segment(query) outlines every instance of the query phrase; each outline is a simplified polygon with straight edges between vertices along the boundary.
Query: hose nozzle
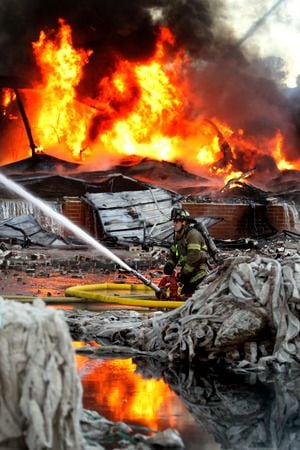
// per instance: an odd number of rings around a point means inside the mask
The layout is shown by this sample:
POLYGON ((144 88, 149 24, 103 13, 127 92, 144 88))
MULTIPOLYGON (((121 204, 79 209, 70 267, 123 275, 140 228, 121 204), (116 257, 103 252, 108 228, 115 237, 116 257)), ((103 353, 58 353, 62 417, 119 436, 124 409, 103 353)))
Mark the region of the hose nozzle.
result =
POLYGON ((131 269, 131 273, 132 273, 145 285, 149 287, 155 291, 155 292, 160 293, 161 289, 150 280, 145 277, 137 271, 133 269, 131 269))

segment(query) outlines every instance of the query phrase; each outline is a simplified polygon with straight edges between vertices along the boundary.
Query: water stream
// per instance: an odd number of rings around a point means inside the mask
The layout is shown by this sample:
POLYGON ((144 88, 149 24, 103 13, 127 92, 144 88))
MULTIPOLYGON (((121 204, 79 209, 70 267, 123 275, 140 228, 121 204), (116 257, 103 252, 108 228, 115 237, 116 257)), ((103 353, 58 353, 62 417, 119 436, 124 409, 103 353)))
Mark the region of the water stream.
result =
POLYGON ((116 262, 119 266, 123 267, 126 271, 131 272, 135 272, 135 271, 111 251, 97 241, 91 236, 67 218, 61 214, 54 210, 40 199, 31 194, 18 184, 8 178, 0 173, 0 181, 5 187, 19 195, 23 198, 30 202, 45 213, 54 219, 64 227, 70 230, 72 233, 95 249, 99 251, 104 256, 116 262))

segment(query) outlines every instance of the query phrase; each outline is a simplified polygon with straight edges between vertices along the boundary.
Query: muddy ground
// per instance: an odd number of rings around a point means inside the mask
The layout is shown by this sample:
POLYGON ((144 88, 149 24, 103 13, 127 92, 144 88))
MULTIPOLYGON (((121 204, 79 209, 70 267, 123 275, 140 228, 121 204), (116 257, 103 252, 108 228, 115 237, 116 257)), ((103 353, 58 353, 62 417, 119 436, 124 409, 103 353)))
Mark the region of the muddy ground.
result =
MULTIPOLYGON (((0 294, 16 295, 51 296, 64 296, 65 288, 79 284, 114 282, 135 283, 140 281, 135 277, 129 274, 115 262, 101 255, 98 251, 85 247, 75 248, 71 247, 63 248, 50 248, 38 247, 22 248, 18 246, 1 245, 0 254, 0 294)), ((165 252, 154 248, 148 252, 144 251, 138 247, 132 247, 128 249, 108 249, 115 255, 131 267, 141 272, 144 276, 159 280, 162 273, 165 252)))
MULTIPOLYGON (((66 288, 80 284, 93 284, 109 282, 140 283, 138 279, 129 273, 113 260, 114 256, 118 257, 128 265, 156 284, 158 284, 163 274, 163 267, 167 250, 163 248, 153 248, 144 251, 140 246, 133 246, 126 248, 107 248, 111 258, 99 253, 99 250, 92 249, 86 246, 67 246, 59 248, 43 247, 33 247, 23 248, 19 245, 11 245, 0 240, 0 294, 15 295, 28 295, 45 297, 49 296, 58 297, 64 296, 66 288)), ((234 248, 220 251, 223 256, 246 254, 258 252, 276 259, 295 254, 300 251, 300 242, 298 236, 291 240, 280 235, 267 241, 261 241, 257 248, 253 243, 247 248, 234 248)))

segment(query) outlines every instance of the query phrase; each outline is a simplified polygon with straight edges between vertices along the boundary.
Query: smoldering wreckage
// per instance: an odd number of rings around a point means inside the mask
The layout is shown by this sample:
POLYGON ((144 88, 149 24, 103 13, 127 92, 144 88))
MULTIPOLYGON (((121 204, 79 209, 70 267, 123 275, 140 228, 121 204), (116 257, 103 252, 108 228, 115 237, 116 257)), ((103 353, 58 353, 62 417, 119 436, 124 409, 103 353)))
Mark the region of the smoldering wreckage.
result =
POLYGON ((50 277, 54 266, 59 267, 62 274, 75 270, 85 277, 92 268, 103 278, 103 272, 121 276, 118 281, 134 277, 151 288, 156 287, 161 279, 165 254, 173 239, 171 211, 174 206, 183 206, 200 222, 210 251, 210 272, 193 296, 181 306, 168 312, 110 311, 99 313, 77 310, 51 311, 44 306, 50 298, 37 298, 32 305, 21 304, 11 297, 1 301, 1 388, 5 421, 0 422, 1 442, 8 449, 80 449, 105 448, 107 440, 126 449, 177 448, 185 446, 177 431, 173 429, 142 434, 124 423, 112 423, 95 412, 83 409, 81 401, 82 387, 76 373, 72 340, 83 341, 88 344, 75 351, 91 358, 133 358, 138 371, 146 377, 163 378, 180 397, 197 421, 207 427, 224 448, 239 448, 243 445, 278 445, 286 439, 298 442, 298 433, 294 432, 299 411, 297 380, 299 369, 299 308, 300 292, 299 217, 299 173, 284 173, 270 183, 271 189, 266 191, 245 182, 243 177, 232 180, 220 189, 200 188, 204 180, 186 172, 176 165, 145 159, 133 167, 120 166, 115 173, 85 173, 72 176, 50 175, 58 165, 67 166, 65 162, 43 155, 34 154, 30 159, 1 168, 10 177, 1 185, 0 259, 2 276, 7 276, 11 270, 28 271, 34 279, 41 265, 50 277), (19 197, 9 187, 11 179, 62 217, 68 217, 123 261, 132 270, 128 272, 105 256, 86 250, 86 243, 55 220, 41 208, 19 197), (142 179, 145 168, 156 175, 155 184, 149 184, 142 179), (253 375, 258 386, 250 399, 247 389, 253 385, 253 375), (176 190, 164 188, 170 180, 178 182, 176 190), (268 405, 262 400, 261 391, 271 400, 268 405), (68 250, 84 257, 71 259, 68 250), (271 412, 269 422, 264 419, 266 410, 271 412), (278 431, 277 423, 287 424, 278 431), (92 340, 99 345, 88 345, 92 340), (258 419, 263 418, 263 428, 258 419))
MULTIPOLYGON (((181 306, 169 312, 121 312, 89 313, 75 310, 61 312, 48 310, 40 299, 33 306, 20 304, 11 299, 1 301, 2 332, 1 361, 1 385, 5 420, 1 422, 1 442, 8 448, 27 448, 31 450, 99 448, 109 439, 124 448, 183 447, 183 442, 176 430, 170 429, 147 436, 122 423, 112 423, 94 412, 82 409, 81 386, 75 372, 72 340, 97 341, 97 347, 88 345, 78 350, 92 358, 132 356, 142 374, 165 378, 200 423, 207 423, 207 409, 217 401, 220 410, 228 410, 228 399, 221 393, 223 384, 218 377, 220 370, 233 374, 246 373, 264 374, 288 372, 299 368, 299 304, 300 269, 297 173, 287 174, 286 190, 278 190, 279 183, 273 182, 277 189, 263 191, 239 179, 233 180, 221 189, 197 194, 203 180, 178 169, 177 165, 152 162, 147 159, 132 167, 136 174, 148 171, 155 173, 157 182, 153 185, 130 175, 130 168, 119 167, 124 173, 89 173, 74 177, 48 175, 57 167, 68 164, 51 157, 33 154, 31 158, 2 168, 10 177, 2 176, 1 211, 4 217, 0 224, 1 246, 1 272, 5 275, 15 263, 19 266, 23 251, 51 248, 82 250, 82 243, 76 234, 66 233, 64 220, 59 226, 50 214, 42 214, 45 201, 62 217, 67 216, 114 251, 124 247, 130 274, 148 286, 156 287, 155 276, 161 276, 163 260, 161 249, 167 249, 174 238, 170 217, 173 206, 183 205, 199 220, 211 252, 211 271, 194 295, 181 306), (42 204, 16 198, 14 188, 10 190, 11 176, 36 198, 44 198, 42 204), (169 177, 173 184, 177 176, 177 191, 164 189, 169 177), (202 372, 210 374, 208 379, 202 378, 202 372), (153 276, 149 281, 149 266, 153 276)), ((262 441, 277 420, 294 420, 294 416, 282 416, 282 408, 278 408, 278 414, 258 436, 243 428, 238 437, 238 448, 243 440, 262 441)), ((209 417, 209 427, 221 442, 235 444, 230 432, 234 419, 224 425, 229 428, 228 435, 220 432, 220 418, 217 414, 215 422, 209 417)), ((292 401, 290 393, 296 384, 289 380, 289 395, 280 391, 273 402, 285 403, 287 412, 292 401)), ((249 406, 237 384, 226 389, 244 409, 249 406)), ((27 259, 21 261, 35 271, 38 266, 38 258, 27 259)), ((106 259, 101 265, 97 257, 99 269, 117 270, 115 262, 109 267, 106 259)), ((264 408, 258 399, 254 398, 254 409, 264 408)), ((289 429, 275 438, 281 440, 289 429)), ((274 380, 274 393, 278 387, 274 380)))
MULTIPOLYGON (((299 208, 297 193, 293 189, 293 203, 289 197, 292 192, 265 192, 241 181, 231 188, 227 186, 217 192, 186 196, 141 182, 136 179, 118 174, 103 178, 103 186, 88 185, 80 179, 56 176, 56 193, 66 183, 91 191, 83 194, 81 202, 89 213, 89 224, 109 249, 119 255, 142 276, 134 282, 151 280, 155 286, 161 278, 165 254, 171 242, 173 233, 170 215, 172 207, 180 205, 190 209, 217 204, 219 213, 222 205, 239 208, 241 204, 247 207, 248 214, 243 219, 244 232, 235 239, 216 238, 213 230, 225 219, 219 215, 197 217, 204 228, 211 249, 210 272, 193 296, 176 309, 144 312, 123 310, 97 313, 78 310, 60 312, 46 309, 42 300, 35 300, 33 305, 22 305, 11 299, 1 301, 2 332, 1 385, 5 408, 6 426, 1 428, 2 441, 16 448, 26 444, 29 449, 56 448, 100 448, 108 436, 118 443, 120 434, 127 439, 122 448, 183 447, 183 443, 176 430, 168 429, 151 436, 136 433, 127 424, 110 422, 94 412, 82 409, 80 383, 75 374, 72 341, 97 342, 97 346, 86 345, 75 351, 91 358, 112 357, 132 357, 141 373, 165 379, 201 424, 209 422, 209 428, 223 445, 240 446, 242 441, 257 442, 264 437, 252 433, 253 421, 247 424, 243 422, 235 444, 230 429, 236 419, 231 419, 221 425, 220 415, 213 412, 209 420, 207 414, 216 402, 220 411, 228 411, 228 399, 249 405, 249 399, 244 399, 245 385, 233 380, 240 375, 256 374, 263 390, 265 381, 275 374, 289 376, 284 395, 280 389, 274 399, 277 412, 264 432, 274 425, 274 420, 286 420, 277 404, 284 403, 288 412, 296 378, 290 378, 290 374, 299 371, 300 286, 299 224, 296 219, 299 208), (281 207, 285 228, 278 229, 269 220, 266 211, 275 205, 281 207), (223 426, 229 427, 226 436, 219 428, 223 426), (16 347, 9 347, 13 335, 16 347), (261 204, 265 214, 259 213, 261 204), (16 376, 11 381, 11 370, 16 376), (26 348, 26 358, 21 357, 26 348)), ((13 211, 13 216, 0 222, 1 246, 1 272, 5 275, 17 265, 25 270, 38 267, 38 258, 28 258, 28 254, 62 252, 60 263, 66 269, 67 248, 79 254, 87 247, 76 236, 54 227, 52 222, 25 200, 15 199, 2 185, 2 211, 13 211)), ((95 257, 100 280, 104 268, 110 274, 123 274, 122 283, 131 275, 100 254, 95 257)), ((41 195, 46 185, 49 199, 49 176, 22 179, 24 187, 30 182, 33 193, 41 195)), ((270 406, 262 405, 258 393, 252 400, 258 411, 270 406)), ((91 262, 80 269, 84 276, 91 268, 93 258, 86 259, 91 262)), ((63 200, 51 206, 62 212, 63 200)), ((281 378, 272 382, 272 389, 283 382, 281 378)), ((51 255, 47 265, 51 272, 51 255)))

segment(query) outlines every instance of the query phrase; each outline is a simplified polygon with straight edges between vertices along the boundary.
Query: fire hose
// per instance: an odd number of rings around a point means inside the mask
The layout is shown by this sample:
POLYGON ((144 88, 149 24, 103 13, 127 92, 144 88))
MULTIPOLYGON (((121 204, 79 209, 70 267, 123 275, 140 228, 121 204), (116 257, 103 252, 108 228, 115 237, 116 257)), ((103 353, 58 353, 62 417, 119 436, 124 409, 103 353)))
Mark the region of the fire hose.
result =
POLYGON ((145 277, 140 273, 134 269, 131 269, 130 272, 131 273, 137 277, 143 284, 149 287, 155 291, 158 295, 160 293, 161 289, 155 284, 150 280, 145 277))

